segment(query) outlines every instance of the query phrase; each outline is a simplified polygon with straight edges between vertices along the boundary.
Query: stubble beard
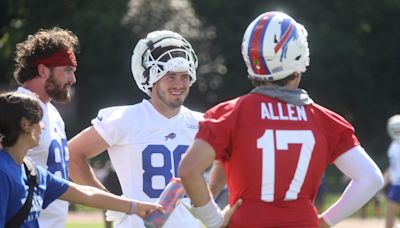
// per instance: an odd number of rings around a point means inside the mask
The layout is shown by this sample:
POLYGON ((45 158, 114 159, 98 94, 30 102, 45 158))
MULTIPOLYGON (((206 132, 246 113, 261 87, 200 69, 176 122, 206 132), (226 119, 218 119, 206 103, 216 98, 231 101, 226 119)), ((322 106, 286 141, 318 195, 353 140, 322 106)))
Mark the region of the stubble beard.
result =
POLYGON ((180 108, 183 104, 188 94, 185 95, 180 99, 169 100, 165 97, 167 97, 167 94, 163 93, 158 90, 157 91, 157 95, 160 100, 169 107, 173 109, 175 109, 180 108))

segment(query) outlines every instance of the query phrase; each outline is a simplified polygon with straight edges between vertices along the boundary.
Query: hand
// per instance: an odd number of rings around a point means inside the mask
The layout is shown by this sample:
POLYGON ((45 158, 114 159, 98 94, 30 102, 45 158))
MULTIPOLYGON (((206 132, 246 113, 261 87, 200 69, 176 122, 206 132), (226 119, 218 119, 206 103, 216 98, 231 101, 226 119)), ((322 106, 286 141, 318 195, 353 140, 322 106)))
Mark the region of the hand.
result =
POLYGON ((140 201, 135 201, 137 204, 137 208, 135 214, 142 218, 146 218, 147 217, 155 211, 158 210, 163 213, 164 213, 163 207, 159 204, 142 202, 140 201))
POLYGON ((242 204, 242 199, 238 199, 231 208, 230 205, 228 205, 224 208, 222 212, 223 212, 224 216, 224 221, 221 227, 225 227, 229 224, 231 217, 239 206, 242 204))
POLYGON ((330 227, 326 222, 320 214, 319 216, 319 228, 329 228, 330 227))
POLYGON ((127 216, 127 214, 125 213, 111 210, 107 210, 105 213, 106 217, 106 221, 110 222, 114 222, 114 224, 120 224, 127 216))

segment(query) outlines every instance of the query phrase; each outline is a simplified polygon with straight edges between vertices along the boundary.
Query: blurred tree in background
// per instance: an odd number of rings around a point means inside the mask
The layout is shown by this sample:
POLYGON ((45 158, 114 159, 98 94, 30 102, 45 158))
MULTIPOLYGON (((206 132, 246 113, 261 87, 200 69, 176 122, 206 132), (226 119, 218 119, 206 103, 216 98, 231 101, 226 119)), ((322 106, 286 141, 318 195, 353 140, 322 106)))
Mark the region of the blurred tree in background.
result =
POLYGON ((252 87, 246 79, 246 70, 240 52, 242 36, 248 24, 260 13, 273 10, 284 11, 308 29, 311 64, 304 76, 301 87, 307 90, 315 101, 341 114, 355 126, 357 134, 362 144, 382 168, 386 167, 386 152, 389 142, 389 138, 386 133, 386 120, 395 113, 400 113, 400 97, 397 89, 400 85, 399 68, 399 45, 400 31, 397 27, 400 23, 400 0, 356 0, 352 1, 338 0, 307 1, 273 0, 268 1, 256 0, 114 0, 73 1, 69 0, 50 1, 44 0, 1 0, 0 5, 0 89, 12 89, 16 87, 12 75, 15 44, 25 39, 27 35, 35 32, 39 29, 57 26, 71 30, 80 37, 81 49, 78 59, 77 81, 74 100, 70 105, 59 106, 66 123, 68 136, 71 137, 89 125, 92 118, 96 116, 98 109, 106 106, 132 104, 140 101, 146 96, 137 88, 130 71, 130 60, 132 51, 137 41, 150 31, 164 29, 169 29, 180 33, 191 42, 199 58, 198 80, 192 89, 186 105, 197 110, 202 111, 219 102, 248 92, 252 87))

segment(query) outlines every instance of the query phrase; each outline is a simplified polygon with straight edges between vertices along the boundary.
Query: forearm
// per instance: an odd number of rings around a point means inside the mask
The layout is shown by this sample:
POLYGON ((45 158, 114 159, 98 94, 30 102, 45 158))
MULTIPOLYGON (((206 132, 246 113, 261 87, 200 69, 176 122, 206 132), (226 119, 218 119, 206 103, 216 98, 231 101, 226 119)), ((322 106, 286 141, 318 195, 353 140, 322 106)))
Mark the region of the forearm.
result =
POLYGON ((224 215, 211 197, 211 194, 205 181, 203 175, 204 171, 211 165, 215 157, 215 153, 212 147, 205 141, 197 139, 189 148, 186 154, 183 158, 180 164, 179 173, 183 185, 193 205, 191 212, 198 218, 208 227, 220 227, 224 222, 224 215))
POLYGON ((70 151, 69 170, 71 179, 75 182, 81 184, 93 186, 101 189, 106 190, 106 189, 102 184, 96 177, 94 172, 88 162, 89 159, 94 157, 106 150, 109 146, 105 141, 97 132, 93 127, 89 127, 84 130, 80 133, 71 139, 68 143, 69 151, 70 151))
POLYGON ((184 185, 186 192, 191 200, 193 206, 191 209, 191 211, 195 217, 199 218, 207 227, 214 228, 220 227, 224 220, 224 216, 222 212, 212 198, 202 175, 198 173, 194 175, 189 175, 182 179, 182 184, 184 185))
POLYGON ((77 155, 79 156, 75 156, 75 158, 70 160, 69 165, 69 171, 71 179, 76 183, 96 187, 103 190, 108 191, 103 184, 99 181, 95 175, 94 171, 89 164, 87 160, 87 158, 82 155, 77 155))
POLYGON ((181 180, 187 194, 191 200, 192 204, 197 207, 202 206, 209 202, 211 198, 211 194, 209 189, 204 179, 203 174, 208 167, 213 163, 214 159, 215 153, 212 147, 206 142, 197 138, 192 145, 188 149, 185 156, 183 157, 179 166, 179 176, 181 180))
POLYGON ((365 152, 361 147, 357 147, 350 150, 341 156, 335 161, 335 165, 346 175, 350 177, 352 180, 347 187, 338 201, 337 201, 322 214, 322 216, 329 225, 333 225, 337 223, 352 214, 370 200, 375 193, 383 186, 383 178, 379 169, 369 156, 365 152))
POLYGON ((125 199, 91 186, 78 185, 71 182, 68 190, 59 198, 73 203, 77 203, 96 208, 113 210, 128 213, 131 208, 131 200, 125 199))
POLYGON ((190 175, 187 175, 183 177, 181 177, 182 183, 185 189, 186 193, 189 197, 190 198, 193 205, 197 207, 200 206, 204 205, 209 202, 211 198, 210 193, 210 192, 204 179, 201 173, 190 173, 190 175))
POLYGON ((390 175, 389 168, 387 169, 386 170, 383 175, 384 179, 384 183, 383 187, 384 187, 390 183, 390 175))
POLYGON ((214 161, 210 174, 210 182, 209 184, 211 193, 212 193, 214 200, 219 195, 225 186, 226 182, 226 176, 223 167, 222 163, 219 161, 214 161))
POLYGON ((333 225, 337 223, 345 218, 349 216, 360 208, 372 198, 376 193, 379 188, 374 182, 368 180, 362 181, 356 180, 358 181, 351 181, 350 183, 339 199, 329 208, 322 214, 323 218, 331 225, 333 225), (360 191, 362 188, 363 192, 361 194, 360 191))

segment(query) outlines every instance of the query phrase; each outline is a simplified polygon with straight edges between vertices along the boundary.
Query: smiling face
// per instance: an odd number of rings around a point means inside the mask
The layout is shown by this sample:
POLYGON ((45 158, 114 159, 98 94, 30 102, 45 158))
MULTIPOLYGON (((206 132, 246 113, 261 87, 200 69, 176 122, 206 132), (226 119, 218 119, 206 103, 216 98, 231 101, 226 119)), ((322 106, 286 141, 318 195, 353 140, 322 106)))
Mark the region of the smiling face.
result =
POLYGON ((151 98, 152 102, 156 107, 156 109, 161 109, 159 108, 173 110, 179 109, 182 104, 183 104, 185 100, 188 95, 190 86, 190 75, 186 72, 173 72, 169 71, 162 78, 153 85, 151 93, 151 98))
POLYGON ((57 102, 62 103, 69 103, 71 100, 71 86, 76 83, 75 72, 77 67, 69 66, 57 66, 49 68, 51 73, 45 84, 45 88, 46 92, 51 99, 57 102))

